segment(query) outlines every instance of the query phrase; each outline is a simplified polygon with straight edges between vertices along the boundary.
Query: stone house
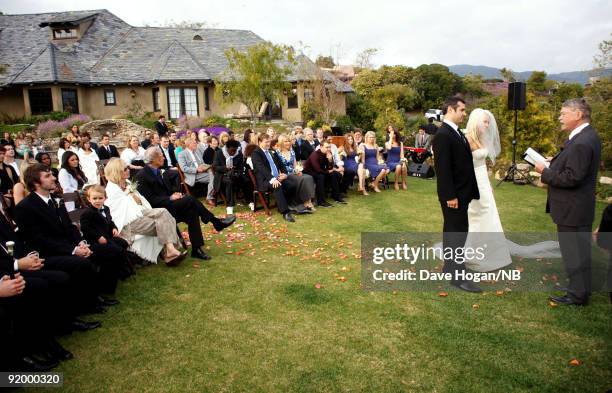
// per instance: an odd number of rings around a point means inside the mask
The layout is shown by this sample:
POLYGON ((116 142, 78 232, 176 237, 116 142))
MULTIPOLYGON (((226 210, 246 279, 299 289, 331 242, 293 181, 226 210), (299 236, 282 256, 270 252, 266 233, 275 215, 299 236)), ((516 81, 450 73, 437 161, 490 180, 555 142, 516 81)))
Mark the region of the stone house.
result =
MULTIPOLYGON (((239 103, 222 106, 214 99, 215 79, 228 67, 224 51, 231 47, 239 50, 264 41, 258 35, 246 30, 141 27, 133 27, 106 10, 94 10, 21 15, 0 15, 0 64, 4 65, 5 71, 0 77, 0 117, 17 118, 54 111, 84 113, 99 119, 120 115, 136 107, 148 112, 163 114, 174 120, 184 114, 205 117, 212 115, 244 114, 246 108, 239 103)), ((312 73, 303 72, 317 66, 305 56, 299 56, 297 66, 288 79, 294 86, 280 101, 268 106, 267 117, 294 122, 301 122, 301 106, 309 96, 309 89, 304 83, 312 73)), ((335 113, 344 114, 346 109, 346 94, 352 92, 351 87, 323 70, 324 79, 332 82, 331 100, 335 113)))

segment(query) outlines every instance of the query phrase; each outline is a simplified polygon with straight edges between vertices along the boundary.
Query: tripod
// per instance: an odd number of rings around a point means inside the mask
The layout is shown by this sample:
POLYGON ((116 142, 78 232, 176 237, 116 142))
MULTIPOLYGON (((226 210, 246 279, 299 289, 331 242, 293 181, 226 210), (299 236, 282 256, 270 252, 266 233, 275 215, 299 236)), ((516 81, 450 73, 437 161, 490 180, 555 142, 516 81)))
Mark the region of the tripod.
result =
POLYGON ((512 159, 512 163, 510 167, 507 171, 505 176, 498 182, 497 187, 505 181, 511 181, 515 182, 518 178, 530 183, 531 184, 532 182, 530 178, 517 169, 516 162, 516 152, 518 120, 518 110, 514 108, 514 131, 512 143, 513 154, 512 159))

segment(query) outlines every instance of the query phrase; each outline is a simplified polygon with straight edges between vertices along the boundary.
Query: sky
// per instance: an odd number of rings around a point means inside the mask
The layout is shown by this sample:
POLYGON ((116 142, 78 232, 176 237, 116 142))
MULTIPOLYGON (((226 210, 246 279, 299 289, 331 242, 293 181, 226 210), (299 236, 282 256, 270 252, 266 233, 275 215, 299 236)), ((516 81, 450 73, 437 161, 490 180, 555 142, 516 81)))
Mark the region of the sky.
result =
POLYGON ((542 70, 551 73, 591 69, 600 41, 612 39, 612 0, 469 0, 465 1, 435 0, 430 1, 362 0, 270 0, 256 1, 234 0, 151 0, 143 1, 109 0, 0 0, 0 11, 6 14, 16 14, 98 9, 106 9, 133 26, 162 25, 171 21, 206 22, 209 27, 250 30, 264 39, 275 43, 292 45, 313 59, 320 55, 330 55, 340 64, 353 64, 358 53, 367 48, 375 48, 379 50, 373 61, 376 66, 400 64, 413 67, 423 64, 440 63, 446 65, 467 64, 509 68, 515 71, 542 70))

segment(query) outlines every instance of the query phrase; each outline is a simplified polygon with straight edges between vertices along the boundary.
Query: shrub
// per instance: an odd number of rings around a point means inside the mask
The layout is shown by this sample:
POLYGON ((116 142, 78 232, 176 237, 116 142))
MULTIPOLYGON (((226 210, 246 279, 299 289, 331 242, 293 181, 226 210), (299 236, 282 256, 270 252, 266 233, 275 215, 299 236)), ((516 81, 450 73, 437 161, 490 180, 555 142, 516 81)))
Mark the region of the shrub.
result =
POLYGON ((350 117, 346 115, 341 115, 337 117, 336 116, 335 122, 336 120, 336 127, 338 127, 341 129, 343 133, 350 131, 354 126, 352 121, 350 117))
POLYGON ((57 136, 65 131, 66 131, 67 127, 60 122, 52 120, 48 120, 37 125, 36 131, 39 137, 43 138, 57 136))

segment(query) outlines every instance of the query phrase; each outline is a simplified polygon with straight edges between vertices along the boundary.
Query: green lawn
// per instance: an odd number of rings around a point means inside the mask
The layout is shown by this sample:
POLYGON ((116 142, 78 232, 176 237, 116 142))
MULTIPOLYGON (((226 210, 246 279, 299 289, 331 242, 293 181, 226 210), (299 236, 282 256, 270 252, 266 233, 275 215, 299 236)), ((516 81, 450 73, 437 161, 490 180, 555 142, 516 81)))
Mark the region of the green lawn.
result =
MULTIPOLYGON (((121 284, 117 295, 122 303, 102 316, 103 328, 66 337, 61 342, 75 354, 75 359, 65 363, 56 371, 64 372, 64 392, 110 392, 356 392, 604 392, 612 387, 612 308, 604 294, 596 294, 587 308, 549 307, 546 293, 469 294, 454 292, 443 298, 436 292, 367 293, 360 289, 360 231, 441 231, 441 216, 435 192, 435 181, 410 179, 407 192, 387 191, 365 197, 350 193, 349 204, 319 211, 311 216, 298 216, 295 224, 285 224, 276 212, 270 219, 261 214, 241 214, 237 225, 219 235, 207 234, 213 261, 202 263, 187 260, 177 268, 154 266, 139 270, 137 276, 121 284), (574 357, 582 363, 576 367, 568 364, 574 357)), ((507 231, 554 231, 553 223, 544 212, 545 192, 533 187, 505 184, 495 191, 503 224, 507 231)), ((222 214, 225 207, 217 207, 216 214, 222 214)), ((598 204, 598 219, 604 205, 598 204)))

